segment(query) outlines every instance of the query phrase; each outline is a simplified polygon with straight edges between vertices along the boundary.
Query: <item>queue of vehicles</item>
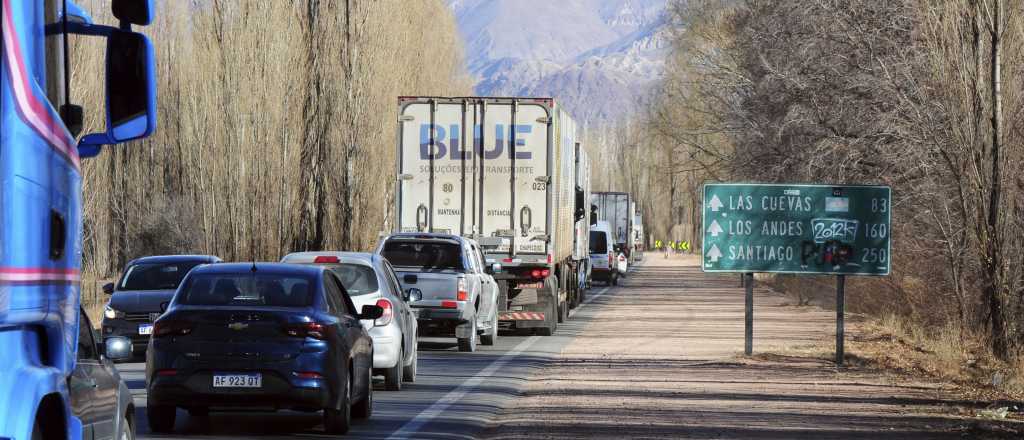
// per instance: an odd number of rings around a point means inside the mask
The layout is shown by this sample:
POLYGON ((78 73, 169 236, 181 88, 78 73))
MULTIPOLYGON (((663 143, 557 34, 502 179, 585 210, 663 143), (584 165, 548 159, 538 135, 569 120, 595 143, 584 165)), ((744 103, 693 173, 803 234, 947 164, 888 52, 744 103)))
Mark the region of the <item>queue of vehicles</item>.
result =
POLYGON ((150 0, 111 0, 110 7, 117 26, 96 23, 74 0, 0 0, 0 195, 0 360, 0 438, 21 440, 79 438, 85 439, 134 438, 134 408, 130 394, 110 360, 128 354, 130 342, 114 338, 113 351, 95 343, 91 325, 79 306, 82 245, 82 214, 81 159, 98 155, 103 147, 148 137, 156 128, 155 55, 148 38, 132 28, 151 24, 154 10, 150 0), (105 75, 105 100, 75 104, 69 95, 73 55, 68 44, 70 34, 105 39, 105 72, 78 70, 74 75, 105 75), (102 131, 82 136, 85 109, 101 113, 106 125, 102 131))
POLYGON ((0 313, 0 439, 135 438, 134 401, 112 362, 145 355, 149 426, 156 432, 173 430, 177 407, 199 417, 222 408, 321 410, 327 431, 345 433, 353 419, 372 415, 373 375, 382 375, 389 391, 415 380, 419 334, 453 335, 463 352, 496 342, 499 329, 529 329, 548 336, 583 299, 593 273, 587 205, 590 199, 589 166, 571 118, 552 98, 400 98, 395 234, 384 237, 376 253, 321 252, 289 254, 279 263, 223 263, 215 256, 156 256, 131 261, 117 281, 103 287, 110 298, 98 335, 80 306, 82 218, 80 160, 98 155, 103 147, 149 136, 155 130, 156 84, 152 43, 131 27, 148 25, 154 18, 152 0, 110 0, 117 27, 97 24, 73 0, 0 1, 3 32, 0 89, 0 313), (84 109, 68 100, 69 33, 106 38, 106 130, 80 137, 84 109))

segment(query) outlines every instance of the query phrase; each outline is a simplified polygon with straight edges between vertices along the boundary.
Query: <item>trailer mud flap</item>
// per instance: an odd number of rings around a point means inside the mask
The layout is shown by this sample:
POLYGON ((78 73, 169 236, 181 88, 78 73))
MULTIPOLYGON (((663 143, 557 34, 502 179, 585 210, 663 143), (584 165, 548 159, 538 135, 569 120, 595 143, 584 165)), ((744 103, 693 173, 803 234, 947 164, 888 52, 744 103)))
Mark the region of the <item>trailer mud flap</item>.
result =
POLYGON ((545 314, 540 312, 503 312, 499 314, 499 321, 545 321, 545 314))

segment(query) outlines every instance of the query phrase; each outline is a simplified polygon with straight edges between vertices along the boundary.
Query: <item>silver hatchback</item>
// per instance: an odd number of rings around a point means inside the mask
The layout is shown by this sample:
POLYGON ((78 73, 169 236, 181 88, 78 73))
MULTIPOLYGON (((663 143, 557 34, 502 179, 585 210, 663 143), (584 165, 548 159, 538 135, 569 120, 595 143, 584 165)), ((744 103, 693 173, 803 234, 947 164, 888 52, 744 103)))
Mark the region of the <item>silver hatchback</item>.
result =
POLYGON ((393 269, 386 259, 372 253, 346 252, 300 252, 286 255, 280 262, 285 263, 324 265, 338 276, 358 310, 365 305, 377 305, 384 309, 384 316, 372 322, 363 321, 373 341, 373 364, 374 374, 383 375, 385 379, 386 389, 396 391, 401 389, 402 382, 415 382, 418 358, 418 332, 416 316, 411 311, 408 302, 418 298, 409 298, 407 292, 403 292, 393 269))

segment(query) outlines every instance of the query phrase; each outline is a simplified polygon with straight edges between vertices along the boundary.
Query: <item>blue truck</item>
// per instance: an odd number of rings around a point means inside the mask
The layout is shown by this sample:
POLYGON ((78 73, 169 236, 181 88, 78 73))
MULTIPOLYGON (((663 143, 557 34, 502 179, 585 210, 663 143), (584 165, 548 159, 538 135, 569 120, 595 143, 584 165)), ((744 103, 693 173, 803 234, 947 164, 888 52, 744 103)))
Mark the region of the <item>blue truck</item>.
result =
POLYGON ((73 412, 68 385, 75 370, 80 330, 80 275, 82 255, 81 159, 98 155, 103 147, 149 136, 156 126, 155 54, 151 43, 144 35, 132 31, 132 25, 145 26, 153 20, 152 0, 111 0, 111 10, 118 23, 115 27, 93 23, 91 17, 71 0, 0 0, 0 27, 2 31, 0 65, 0 439, 82 439, 84 422, 73 412), (105 112, 105 131, 79 136, 83 128, 83 106, 71 103, 69 35, 83 35, 106 39, 105 79, 106 102, 87 103, 89 111, 105 112))

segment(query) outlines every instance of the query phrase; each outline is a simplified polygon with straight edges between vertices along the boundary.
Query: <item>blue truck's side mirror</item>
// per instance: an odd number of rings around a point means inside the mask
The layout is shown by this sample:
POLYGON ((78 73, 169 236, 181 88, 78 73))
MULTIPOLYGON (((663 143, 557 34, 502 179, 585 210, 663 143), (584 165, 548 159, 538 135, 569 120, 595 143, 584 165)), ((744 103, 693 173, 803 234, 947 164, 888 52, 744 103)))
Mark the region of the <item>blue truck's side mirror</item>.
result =
POLYGON ((145 26, 151 24, 153 17, 153 4, 152 0, 113 0, 111 5, 113 15, 120 21, 136 25, 145 26))
POLYGON ((152 45, 148 38, 142 34, 128 31, 115 30, 108 35, 106 52, 107 130, 103 133, 96 133, 85 136, 79 142, 79 155, 84 158, 93 157, 99 154, 102 145, 115 144, 149 136, 154 130, 156 125, 156 102, 155 57, 152 45))

